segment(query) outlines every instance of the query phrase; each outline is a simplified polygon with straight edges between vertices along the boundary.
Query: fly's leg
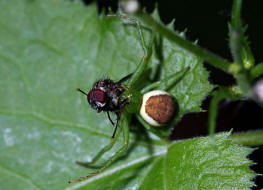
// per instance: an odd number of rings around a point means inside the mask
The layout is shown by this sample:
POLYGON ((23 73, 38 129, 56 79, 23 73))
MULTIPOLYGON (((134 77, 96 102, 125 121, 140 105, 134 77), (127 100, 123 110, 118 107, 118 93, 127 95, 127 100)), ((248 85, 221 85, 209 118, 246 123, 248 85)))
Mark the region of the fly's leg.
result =
POLYGON ((128 124, 127 113, 123 113, 122 118, 120 123, 121 123, 123 130, 123 144, 122 148, 121 148, 112 156, 110 160, 108 160, 104 166, 97 170, 87 176, 80 178, 76 180, 70 180, 69 183, 73 183, 78 182, 89 179, 89 178, 98 174, 102 172, 108 167, 116 160, 126 152, 128 148, 129 138, 129 128, 128 124))
POLYGON ((120 112, 117 112, 116 114, 117 118, 117 122, 115 123, 113 122, 110 116, 110 114, 108 110, 107 113, 108 118, 113 126, 115 127, 114 130, 113 134, 111 138, 115 138, 115 135, 118 127, 118 123, 120 119, 120 112))
MULTIPOLYGON (((122 112, 117 112, 116 115, 117 116, 117 120, 113 134, 111 138, 114 139, 115 137, 116 132, 118 127, 118 123, 120 119, 121 113, 122 112)), ((109 113, 108 111, 108 115, 109 117, 109 113)))

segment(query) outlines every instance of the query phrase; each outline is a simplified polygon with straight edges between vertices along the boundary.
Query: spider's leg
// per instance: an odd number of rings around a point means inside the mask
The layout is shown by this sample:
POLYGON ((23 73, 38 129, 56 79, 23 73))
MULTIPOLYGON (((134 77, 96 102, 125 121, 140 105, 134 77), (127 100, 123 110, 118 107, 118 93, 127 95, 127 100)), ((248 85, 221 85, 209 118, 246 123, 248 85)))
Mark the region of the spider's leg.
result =
POLYGON ((141 76, 145 70, 147 66, 152 53, 152 48, 153 38, 152 38, 145 53, 140 62, 137 66, 133 74, 130 79, 128 84, 129 88, 133 88, 135 84, 141 76))
POLYGON ((114 135, 111 139, 108 145, 106 146, 98 153, 97 154, 90 162, 86 162, 76 161, 76 164, 83 166, 89 166, 95 163, 101 158, 103 154, 110 150, 113 146, 118 138, 119 135, 121 131, 121 127, 118 131, 117 129, 117 125, 116 124, 114 131, 113 135, 114 135))
POLYGON ((85 180, 102 172, 108 167, 116 160, 126 152, 128 148, 129 136, 129 132, 128 119, 126 113, 122 115, 121 122, 120 122, 122 126, 119 126, 123 128, 123 144, 122 148, 121 148, 112 156, 110 160, 107 161, 105 165, 101 168, 95 171, 89 175, 78 179, 77 180, 73 180, 69 181, 69 183, 73 183, 85 180))
POLYGON ((146 122, 139 114, 137 114, 135 115, 137 119, 142 125, 144 127, 151 132, 157 136, 161 139, 165 141, 166 136, 165 136, 160 133, 161 132, 157 130, 146 122))
POLYGON ((172 87, 173 86, 183 78, 187 72, 188 70, 189 72, 190 67, 185 67, 184 69, 180 70, 180 71, 173 74, 159 81, 152 83, 141 90, 142 95, 143 94, 155 88, 161 89, 165 91, 172 87))
POLYGON ((134 73, 131 73, 127 75, 118 81, 117 83, 121 84, 122 83, 129 79, 132 75, 134 73))
POLYGON ((131 77, 128 84, 129 88, 132 88, 135 84, 136 82, 143 73, 148 63, 150 57, 152 53, 153 36, 152 34, 152 38, 148 46, 146 46, 146 45, 141 27, 140 22, 137 20, 133 18, 127 17, 129 16, 115 14, 106 15, 109 17, 115 17, 123 19, 136 24, 142 47, 144 54, 140 62, 131 77))
POLYGON ((132 22, 136 24, 138 30, 138 34, 139 34, 142 46, 144 53, 145 54, 147 54, 147 49, 145 43, 145 42, 141 28, 140 23, 138 20, 124 15, 114 14, 109 14, 106 16, 110 17, 114 17, 119 18, 126 20, 130 22, 132 22))
POLYGON ((144 127, 148 130, 150 130, 151 126, 138 114, 134 115, 136 116, 136 118, 143 126, 144 127))

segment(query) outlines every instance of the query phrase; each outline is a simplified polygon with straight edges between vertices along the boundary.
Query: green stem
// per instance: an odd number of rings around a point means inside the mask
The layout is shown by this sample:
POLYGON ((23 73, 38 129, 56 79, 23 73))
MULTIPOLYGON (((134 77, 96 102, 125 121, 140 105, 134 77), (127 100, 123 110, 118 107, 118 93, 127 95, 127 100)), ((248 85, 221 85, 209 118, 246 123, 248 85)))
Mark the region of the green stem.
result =
POLYGON ((240 14, 241 12, 242 0, 234 0, 232 10, 232 20, 231 22, 233 27, 241 27, 241 21, 240 23, 241 14, 240 14))
POLYGON ((241 10, 242 0, 235 0, 233 1, 232 12, 231 24, 229 27, 229 39, 230 37, 229 43, 231 52, 235 63, 240 65, 243 70, 243 68, 241 53, 241 40, 242 36, 241 31, 241 25, 240 18, 241 18, 240 14, 241 10))
POLYGON ((245 70, 242 62, 241 51, 241 41, 240 30, 241 29, 237 28, 231 31, 230 32, 230 47, 231 51, 235 64, 240 65, 241 70, 236 73, 235 76, 236 79, 241 90, 244 94, 249 95, 250 93, 250 86, 246 70, 245 70))
POLYGON ((257 131, 253 131, 237 133, 231 135, 230 137, 234 142, 238 144, 250 146, 254 146, 263 145, 263 130, 259 130, 257 131))
POLYGON ((258 64, 254 67, 253 67, 251 71, 250 70, 250 74, 252 78, 253 79, 254 79, 263 74, 263 62, 258 64))
POLYGON ((209 107, 209 111, 208 126, 208 131, 210 136, 213 136, 215 133, 216 124, 217 110, 218 104, 223 98, 224 97, 219 94, 215 94, 210 103, 209 107))
POLYGON ((240 92, 238 92, 238 90, 234 88, 220 87, 220 88, 212 93, 213 97, 210 103, 209 108, 208 128, 209 135, 212 136, 214 135, 216 126, 216 121, 218 104, 221 100, 225 99, 234 101, 240 99, 240 92))
POLYGON ((232 17, 231 24, 229 28, 229 44, 233 59, 235 63, 241 67, 240 71, 234 75, 240 88, 243 93, 247 96, 251 96, 249 79, 248 74, 243 64, 241 52, 242 50, 241 38, 244 38, 241 29, 240 14, 241 10, 242 0, 234 0, 233 4, 232 13, 232 17))
POLYGON ((208 62, 210 64, 228 73, 229 73, 228 68, 230 64, 228 61, 208 51, 189 41, 183 38, 178 35, 173 31, 169 29, 165 26, 161 24, 156 22, 152 17, 140 11, 135 15, 150 28, 154 31, 162 35, 168 39, 174 42, 183 48, 184 48, 192 53, 197 56, 208 62))
POLYGON ((241 39, 240 32, 240 28, 235 28, 235 29, 230 31, 230 49, 235 63, 242 66, 243 68, 241 53, 241 42, 240 37, 241 39))
POLYGON ((240 86, 241 91, 245 96, 252 97, 251 85, 250 85, 247 73, 243 72, 236 74, 235 78, 236 78, 239 88, 240 86))

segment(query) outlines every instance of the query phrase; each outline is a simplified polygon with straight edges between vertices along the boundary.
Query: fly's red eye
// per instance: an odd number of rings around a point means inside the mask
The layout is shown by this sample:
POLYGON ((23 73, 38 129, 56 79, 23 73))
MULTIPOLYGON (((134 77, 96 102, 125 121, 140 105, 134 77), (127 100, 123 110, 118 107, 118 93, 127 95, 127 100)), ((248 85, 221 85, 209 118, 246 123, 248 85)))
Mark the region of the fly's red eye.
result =
POLYGON ((88 94, 87 98, 89 103, 91 103, 91 101, 96 101, 101 102, 101 103, 105 101, 105 92, 101 90, 97 89, 95 90, 91 90, 88 94))

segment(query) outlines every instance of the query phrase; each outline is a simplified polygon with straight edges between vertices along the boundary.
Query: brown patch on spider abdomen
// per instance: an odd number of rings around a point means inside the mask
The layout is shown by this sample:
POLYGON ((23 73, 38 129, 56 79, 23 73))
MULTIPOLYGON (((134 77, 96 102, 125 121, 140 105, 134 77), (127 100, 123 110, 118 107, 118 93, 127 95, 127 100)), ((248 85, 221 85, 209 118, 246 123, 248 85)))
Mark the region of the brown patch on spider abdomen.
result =
POLYGON ((158 95, 150 97, 147 101, 145 106, 145 110, 148 115, 153 119, 160 124, 165 124, 169 122, 172 118, 174 114, 174 101, 172 97, 166 94, 161 94, 163 95, 158 95))

